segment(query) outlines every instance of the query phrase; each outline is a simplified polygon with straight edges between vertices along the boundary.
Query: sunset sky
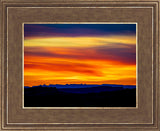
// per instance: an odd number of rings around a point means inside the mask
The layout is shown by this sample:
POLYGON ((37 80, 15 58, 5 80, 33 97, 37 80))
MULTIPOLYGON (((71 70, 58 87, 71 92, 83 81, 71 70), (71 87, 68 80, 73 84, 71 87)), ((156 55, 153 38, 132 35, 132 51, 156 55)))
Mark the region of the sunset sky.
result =
POLYGON ((24 86, 33 86, 43 84, 84 84, 115 84, 132 85, 136 85, 136 24, 24 24, 24 86))

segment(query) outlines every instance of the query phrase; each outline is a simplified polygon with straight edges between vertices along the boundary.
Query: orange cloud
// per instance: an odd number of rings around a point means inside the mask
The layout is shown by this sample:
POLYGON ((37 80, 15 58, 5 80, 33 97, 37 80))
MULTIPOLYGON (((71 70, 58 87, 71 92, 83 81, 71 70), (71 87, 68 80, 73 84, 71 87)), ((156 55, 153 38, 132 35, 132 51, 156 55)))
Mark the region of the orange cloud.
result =
POLYGON ((30 86, 42 84, 78 84, 82 83, 91 84, 111 84, 136 85, 136 60, 135 55, 136 51, 135 36, 113 36, 107 38, 101 37, 88 37, 82 38, 84 37, 76 38, 46 38, 31 38, 23 42, 25 43, 24 50, 24 86, 30 86))

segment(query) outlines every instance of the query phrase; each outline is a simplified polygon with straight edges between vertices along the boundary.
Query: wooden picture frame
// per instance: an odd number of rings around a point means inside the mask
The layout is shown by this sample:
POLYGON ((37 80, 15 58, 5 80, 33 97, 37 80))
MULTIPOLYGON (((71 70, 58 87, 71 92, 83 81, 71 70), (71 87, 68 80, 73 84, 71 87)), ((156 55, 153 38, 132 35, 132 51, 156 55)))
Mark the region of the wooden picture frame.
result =
POLYGON ((160 130, 160 121, 159 104, 160 100, 159 91, 159 54, 160 56, 159 47, 159 12, 160 0, 147 0, 149 1, 141 0, 106 0, 102 1, 98 0, 97 1, 91 0, 86 1, 84 0, 65 0, 67 1, 59 0, 0 0, 0 22, 1 58, 1 100, 1 130, 110 130, 108 131, 116 130, 120 131, 137 130, 151 130, 156 131, 160 130), (23 108, 23 64, 23 30, 22 26, 24 22, 65 22, 63 23, 71 22, 103 22, 136 22, 138 27, 137 50, 137 95, 137 107, 133 108, 118 108, 90 109, 78 108, 73 109, 61 108, 44 108, 46 109, 38 108, 28 108, 30 109, 23 108))

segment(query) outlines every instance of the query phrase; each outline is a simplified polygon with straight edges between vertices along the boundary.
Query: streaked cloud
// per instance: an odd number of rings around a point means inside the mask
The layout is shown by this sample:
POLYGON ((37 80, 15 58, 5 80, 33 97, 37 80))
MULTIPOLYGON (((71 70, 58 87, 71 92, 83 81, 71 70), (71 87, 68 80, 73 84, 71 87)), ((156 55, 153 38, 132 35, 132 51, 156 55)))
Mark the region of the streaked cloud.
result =
POLYGON ((71 37, 90 36, 95 37, 99 36, 103 36, 116 35, 116 34, 121 35, 136 35, 136 24, 25 24, 24 27, 24 32, 25 38, 32 37, 71 37))
POLYGON ((24 44, 24 46, 30 46, 28 47, 35 46, 33 47, 37 46, 46 47, 46 46, 53 47, 83 47, 100 46, 105 45, 109 45, 113 43, 117 43, 130 44, 135 44, 136 40, 135 36, 107 36, 105 37, 48 37, 46 38, 36 37, 25 39, 24 44))
POLYGON ((113 28, 110 34, 104 29, 102 27, 98 28, 98 25, 96 28, 92 29, 88 27, 80 29, 73 27, 71 29, 67 29, 72 26, 64 28, 65 26, 56 25, 51 27, 49 26, 29 25, 25 26, 26 33, 32 32, 30 34, 26 34, 24 42, 24 82, 25 86, 29 86, 41 84, 72 84, 76 83, 78 84, 82 83, 91 84, 113 84, 136 85, 136 37, 133 29, 123 29, 119 27, 120 30, 113 28), (75 37, 71 37, 71 35, 74 31, 72 30, 80 30, 81 34, 77 33, 75 37), (39 35, 38 32, 46 32, 49 30, 50 35, 46 34, 39 35), (126 30, 133 32, 129 34, 125 36, 126 30), (72 31, 70 34, 63 32, 65 30, 72 31), (51 36, 51 32, 57 33, 57 35, 51 36), (36 28, 36 32, 29 28, 33 26, 33 29, 36 28), (91 31, 95 30, 95 34, 91 33, 91 31), (86 32, 82 33, 82 29, 84 31, 85 28, 86 32), (121 30, 123 32, 118 34, 121 30), (64 35, 61 34, 64 33, 64 35))

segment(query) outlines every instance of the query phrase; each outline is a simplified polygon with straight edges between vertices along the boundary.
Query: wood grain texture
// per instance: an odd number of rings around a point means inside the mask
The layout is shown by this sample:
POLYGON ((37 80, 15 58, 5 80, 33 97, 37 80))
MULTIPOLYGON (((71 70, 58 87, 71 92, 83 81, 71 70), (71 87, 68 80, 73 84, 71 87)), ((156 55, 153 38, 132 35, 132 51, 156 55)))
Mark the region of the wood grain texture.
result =
POLYGON ((159 54, 159 4, 160 0, 147 0, 149 1, 141 0, 142 1, 134 0, 113 0, 115 1, 99 0, 95 1, 91 0, 84 1, 80 0, 73 1, 69 0, 64 1, 50 0, 1 0, 0 5, 0 22, 1 27, 0 29, 1 45, 0 43, 1 51, 1 92, 2 96, 1 103, 1 130, 107 130, 111 131, 146 130, 156 131, 160 130, 159 126, 160 124, 160 116, 159 111, 160 107, 158 103, 160 102, 159 91, 159 54), (23 52, 22 35, 22 23, 26 22, 87 22, 85 23, 94 22, 138 22, 138 108, 132 109, 76 109, 22 109, 22 89, 23 85, 22 81, 23 79, 22 56, 23 52))

